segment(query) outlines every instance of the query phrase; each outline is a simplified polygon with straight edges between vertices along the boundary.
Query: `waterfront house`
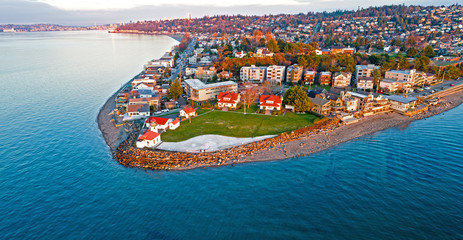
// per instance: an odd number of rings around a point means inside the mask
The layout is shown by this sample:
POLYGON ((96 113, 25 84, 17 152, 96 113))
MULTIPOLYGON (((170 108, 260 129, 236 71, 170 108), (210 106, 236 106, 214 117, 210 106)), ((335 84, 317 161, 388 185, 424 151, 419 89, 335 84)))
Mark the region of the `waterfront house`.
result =
POLYGON ((331 109, 330 102, 327 100, 322 98, 316 97, 314 98, 310 98, 310 100, 312 104, 312 111, 321 115, 323 115, 325 116, 330 114, 331 109))
POLYGON ((149 117, 145 122, 145 127, 148 127, 151 131, 161 133, 165 131, 169 128, 169 123, 173 120, 168 118, 154 117, 149 117))
POLYGON ((138 119, 148 117, 150 114, 149 104, 132 104, 132 105, 128 105, 127 108, 125 115, 124 113, 123 121, 135 120, 138 119))
POLYGON ((389 100, 390 104, 390 108, 400 113, 403 113, 407 111, 416 107, 417 103, 417 98, 415 97, 408 96, 406 97, 398 95, 392 95, 388 96, 384 96, 389 100))
POLYGON ((160 134, 159 133, 148 130, 147 132, 138 137, 136 144, 137 148, 143 148, 147 147, 149 148, 153 148, 158 144, 161 142, 160 134))
POLYGON ((169 128, 170 130, 174 130, 178 128, 180 125, 180 120, 177 118, 175 119, 169 123, 169 128))
POLYGON ((218 103, 217 103, 219 108, 223 108, 236 109, 238 102, 239 104, 240 98, 240 94, 231 92, 220 92, 218 98, 218 103))
POLYGON ((179 113, 181 117, 189 118, 192 117, 196 116, 196 112, 194 108, 190 106, 185 106, 179 113))
POLYGON ((270 95, 261 95, 259 101, 260 109, 263 110, 281 110, 283 97, 282 96, 270 95))

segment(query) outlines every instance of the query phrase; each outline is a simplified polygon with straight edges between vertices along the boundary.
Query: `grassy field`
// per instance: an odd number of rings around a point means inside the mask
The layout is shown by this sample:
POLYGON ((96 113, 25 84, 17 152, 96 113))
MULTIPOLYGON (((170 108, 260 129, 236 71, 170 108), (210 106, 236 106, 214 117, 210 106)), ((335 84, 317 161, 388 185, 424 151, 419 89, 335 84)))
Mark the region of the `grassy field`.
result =
POLYGON ((192 119, 190 124, 189 121, 182 121, 180 127, 175 130, 169 130, 161 135, 162 140, 168 142, 175 142, 187 140, 193 137, 208 134, 214 134, 235 137, 252 137, 277 134, 312 125, 314 120, 318 118, 311 114, 303 114, 287 113, 283 116, 270 116, 258 114, 244 114, 236 112, 223 112, 219 110, 215 110, 192 119))

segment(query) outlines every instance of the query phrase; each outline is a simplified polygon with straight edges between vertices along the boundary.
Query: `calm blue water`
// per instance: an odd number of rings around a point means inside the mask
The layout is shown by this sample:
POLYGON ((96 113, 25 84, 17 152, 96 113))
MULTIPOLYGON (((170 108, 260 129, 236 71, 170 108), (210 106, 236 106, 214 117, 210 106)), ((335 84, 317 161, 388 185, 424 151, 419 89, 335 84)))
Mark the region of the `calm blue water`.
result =
POLYGON ((0 110, 0 239, 463 239, 463 125, 463 107, 459 107, 444 114, 397 128, 390 129, 346 143, 309 157, 272 162, 244 164, 233 167, 211 168, 180 172, 153 172, 124 168, 114 161, 99 131, 95 120, 99 109, 106 99, 125 82, 138 72, 146 61, 159 56, 177 42, 167 37, 112 35, 102 32, 58 32, 48 33, 0 34, 0 94, 2 101, 0 110))

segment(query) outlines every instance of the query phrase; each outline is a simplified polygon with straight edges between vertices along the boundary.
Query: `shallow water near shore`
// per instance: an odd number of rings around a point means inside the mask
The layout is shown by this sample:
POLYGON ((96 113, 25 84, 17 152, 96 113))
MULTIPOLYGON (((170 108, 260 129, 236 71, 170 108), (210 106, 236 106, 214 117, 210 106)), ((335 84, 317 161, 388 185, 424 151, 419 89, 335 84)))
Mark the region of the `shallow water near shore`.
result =
POLYGON ((172 38, 157 36, 117 35, 100 32, 50 32, 44 33, 0 34, 0 79, 2 86, 0 93, 5 101, 0 107, 0 209, 0 239, 83 239, 288 239, 463 239, 463 148, 460 143, 463 138, 463 105, 433 117, 359 138, 307 157, 277 161, 249 163, 222 167, 170 172, 129 169, 119 165, 114 160, 99 131, 95 120, 99 109, 109 96, 141 69, 146 61, 160 56, 176 43, 172 38))

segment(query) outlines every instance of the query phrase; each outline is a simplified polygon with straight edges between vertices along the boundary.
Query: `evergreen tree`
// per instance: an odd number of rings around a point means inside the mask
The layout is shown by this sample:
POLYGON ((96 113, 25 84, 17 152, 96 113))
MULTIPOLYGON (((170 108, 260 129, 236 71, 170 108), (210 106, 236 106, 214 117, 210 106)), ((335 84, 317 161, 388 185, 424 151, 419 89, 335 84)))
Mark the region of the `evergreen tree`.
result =
POLYGON ((418 50, 417 52, 416 48, 412 47, 408 49, 407 52, 407 57, 413 57, 417 55, 418 54, 418 50))
POLYGON ((305 89, 301 86, 290 87, 285 93, 284 98, 284 103, 287 104, 294 106, 295 111, 298 112, 304 112, 309 111, 311 107, 311 103, 305 89))
POLYGON ((427 45, 423 50, 422 55, 423 55, 429 58, 433 58, 435 56, 435 52, 432 47, 431 45, 427 45))

